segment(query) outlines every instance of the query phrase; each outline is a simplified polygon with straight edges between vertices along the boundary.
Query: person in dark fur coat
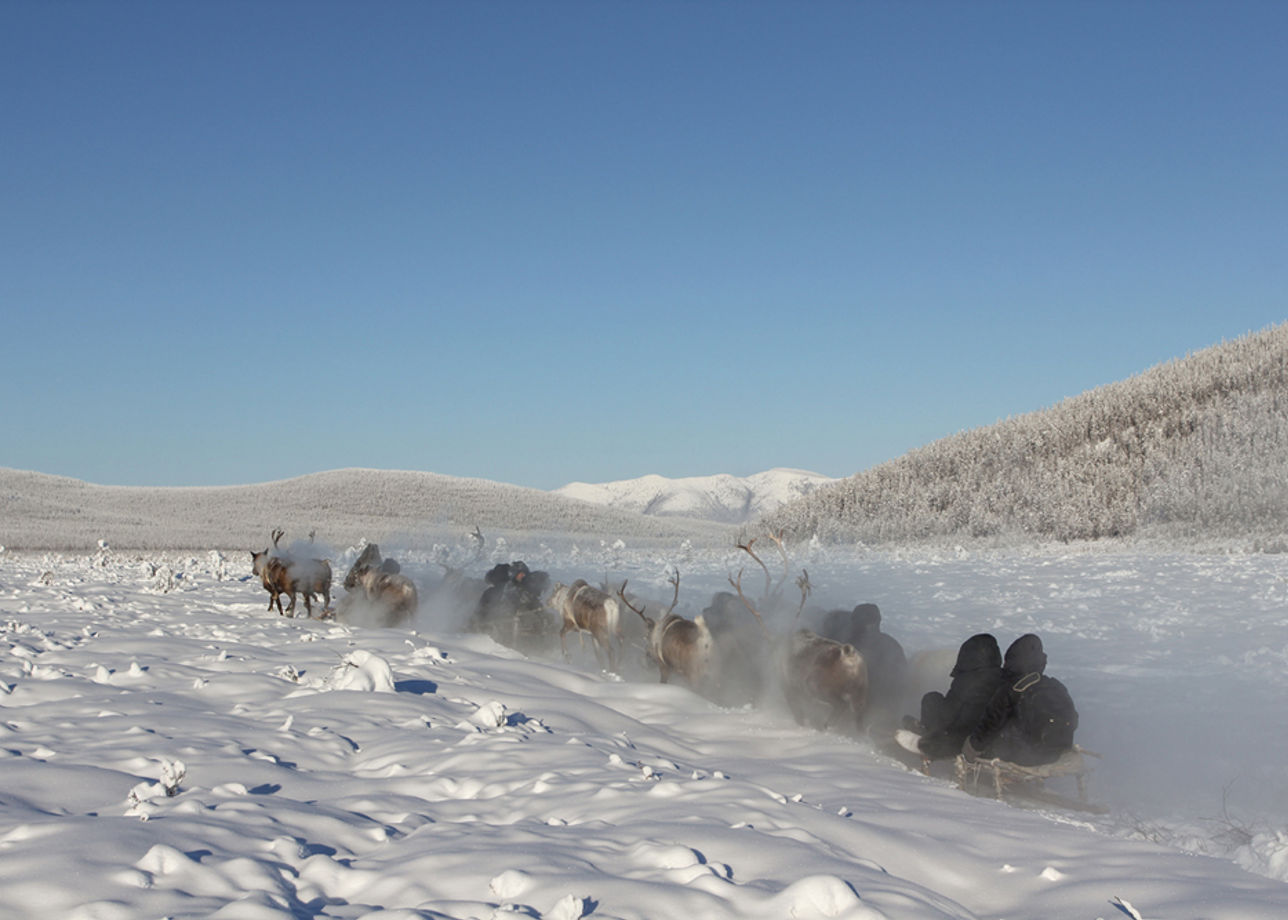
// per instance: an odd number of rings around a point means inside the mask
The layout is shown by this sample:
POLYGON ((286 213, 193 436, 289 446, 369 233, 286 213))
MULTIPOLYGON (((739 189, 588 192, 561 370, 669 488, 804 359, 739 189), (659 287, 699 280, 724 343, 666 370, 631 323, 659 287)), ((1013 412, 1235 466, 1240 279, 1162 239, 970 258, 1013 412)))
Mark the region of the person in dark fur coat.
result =
POLYGON ((1003 682, 991 699, 981 719, 968 738, 963 751, 968 759, 994 758, 1029 766, 1051 763, 1073 747, 1073 734, 1077 727, 1078 715, 1068 691, 1061 682, 1044 674, 1047 658, 1040 638, 1032 633, 1018 638, 1007 650, 1003 664, 1003 682))
POLYGON ((963 744, 978 724, 995 693, 1003 684, 1002 655, 996 639, 990 634, 977 634, 964 642, 960 648, 955 666, 950 673, 952 679, 947 695, 931 691, 922 698, 919 750, 926 757, 933 759, 953 757, 962 752, 963 744))

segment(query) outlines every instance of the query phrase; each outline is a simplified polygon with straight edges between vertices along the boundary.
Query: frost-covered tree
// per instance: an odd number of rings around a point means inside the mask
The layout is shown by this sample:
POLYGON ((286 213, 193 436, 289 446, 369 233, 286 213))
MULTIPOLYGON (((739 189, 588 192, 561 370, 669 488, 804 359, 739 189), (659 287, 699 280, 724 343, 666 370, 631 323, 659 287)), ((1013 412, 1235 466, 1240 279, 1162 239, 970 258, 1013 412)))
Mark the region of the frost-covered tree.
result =
POLYGON ((1166 363, 1134 377, 1064 400, 1056 406, 950 436, 783 506, 763 523, 797 538, 872 543, 913 540, 1018 537, 1066 541, 1149 534, 1189 537, 1256 536, 1266 545, 1278 544, 1288 525, 1288 323, 1166 363))

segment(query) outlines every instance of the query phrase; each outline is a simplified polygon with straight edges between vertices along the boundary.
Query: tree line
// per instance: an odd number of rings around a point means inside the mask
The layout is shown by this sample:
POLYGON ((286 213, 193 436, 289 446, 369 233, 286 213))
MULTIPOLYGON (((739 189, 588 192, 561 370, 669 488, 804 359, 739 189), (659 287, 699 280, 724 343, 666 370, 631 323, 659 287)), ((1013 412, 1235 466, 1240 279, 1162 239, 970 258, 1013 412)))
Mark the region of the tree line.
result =
POLYGON ((1262 549, 1288 549, 1288 326, 1287 322, 1162 364, 1136 376, 1067 399, 1052 407, 949 436, 787 504, 765 519, 765 526, 799 540, 816 537, 825 542, 879 543, 978 538, 1065 541, 1153 535, 1173 539, 1240 538, 1262 549))

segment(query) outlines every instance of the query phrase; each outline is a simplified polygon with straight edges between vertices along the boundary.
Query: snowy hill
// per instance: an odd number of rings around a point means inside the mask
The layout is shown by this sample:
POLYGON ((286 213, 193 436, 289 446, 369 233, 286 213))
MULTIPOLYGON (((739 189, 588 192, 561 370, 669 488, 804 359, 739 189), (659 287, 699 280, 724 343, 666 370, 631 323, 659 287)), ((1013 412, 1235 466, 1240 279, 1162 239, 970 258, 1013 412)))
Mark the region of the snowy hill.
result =
POLYGON ((691 518, 729 524, 746 524, 772 512, 785 503, 804 497, 820 486, 834 483, 835 479, 811 472, 784 468, 775 469, 742 478, 727 474, 669 479, 658 475, 647 475, 639 478, 598 484, 574 482, 557 489, 553 493, 592 503, 652 516, 691 518))
POLYGON ((113 546, 151 549, 263 547, 271 528, 282 527, 295 539, 317 530, 318 538, 337 546, 365 539, 418 545, 466 533, 479 526, 489 537, 515 532, 547 532, 564 541, 591 536, 612 540, 655 541, 674 546, 685 540, 727 542, 727 529, 710 522, 649 517, 542 491, 484 480, 453 477, 424 472, 352 469, 323 472, 276 482, 224 487, 130 487, 98 485, 64 477, 0 468, 0 545, 23 549, 91 548, 103 539, 113 546))
POLYGON ((272 528, 282 526, 296 539, 315 529, 319 537, 335 545, 367 539, 413 545, 481 528, 488 534, 547 532, 564 541, 587 536, 678 545, 681 541, 729 543, 729 527, 754 520, 834 479, 803 471, 778 469, 743 478, 726 475, 673 479, 656 476, 599 485, 576 483, 548 492, 489 481, 412 471, 353 469, 327 471, 275 482, 219 487, 138 487, 106 486, 41 473, 0 468, 0 544, 22 549, 92 548, 101 539, 116 547, 163 549, 261 546, 272 528))
POLYGON ((843 542, 896 543, 926 540, 1056 541, 1145 536, 1191 544, 1197 539, 1228 539, 1247 549, 1288 549, 1288 359, 1288 322, 1165 363, 1125 380, 1072 397, 1052 407, 947 437, 813 492, 774 511, 765 526, 803 540, 814 536, 843 542))

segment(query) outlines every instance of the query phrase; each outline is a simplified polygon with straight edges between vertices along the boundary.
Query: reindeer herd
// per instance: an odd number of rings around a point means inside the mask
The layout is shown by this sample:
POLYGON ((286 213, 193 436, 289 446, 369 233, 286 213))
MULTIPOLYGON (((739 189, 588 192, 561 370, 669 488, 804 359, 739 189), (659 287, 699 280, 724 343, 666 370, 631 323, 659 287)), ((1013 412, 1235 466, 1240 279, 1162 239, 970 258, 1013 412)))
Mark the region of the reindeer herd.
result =
MULTIPOLYGON (((343 583, 347 593, 335 610, 331 605, 332 572, 329 561, 310 556, 300 557, 297 553, 279 546, 284 530, 276 529, 272 532, 272 547, 259 552, 251 551, 252 571, 269 595, 269 612, 276 606, 280 615, 295 616, 296 595, 303 595, 307 617, 313 618, 312 600, 316 594, 324 600, 318 619, 330 619, 338 615, 343 619, 355 619, 359 611, 369 614, 368 618, 376 625, 391 627, 405 625, 411 621, 418 606, 418 591, 413 581, 400 573, 400 567, 396 560, 382 558, 377 544, 368 544, 347 573, 343 583), (280 599, 284 595, 289 598, 288 604, 284 610, 280 599)), ((313 545, 314 533, 310 533, 309 546, 313 545)))
MULTIPOLYGON (((758 599, 749 598, 742 585, 742 571, 728 579, 733 592, 719 591, 701 613, 690 619, 675 613, 680 593, 680 573, 675 569, 668 583, 674 588, 670 604, 650 616, 647 602, 627 592, 628 584, 593 586, 583 579, 554 585, 543 599, 548 576, 519 562, 495 565, 482 580, 466 577, 462 568, 449 567, 434 596, 446 591, 469 608, 468 628, 528 652, 550 650, 556 630, 563 657, 569 658, 568 632, 589 639, 598 665, 617 673, 628 645, 641 645, 649 667, 656 668, 661 683, 677 680, 720 705, 736 706, 764 704, 771 692, 780 692, 796 722, 821 729, 860 732, 872 715, 873 705, 898 705, 891 697, 902 686, 903 672, 890 675, 891 656, 868 662, 855 637, 879 614, 871 604, 828 613, 816 631, 800 628, 776 637, 767 626, 766 614, 790 611, 782 596, 791 567, 780 536, 771 536, 785 565, 777 580, 756 551, 754 538, 735 545, 764 572, 765 588, 758 599)), ((331 608, 331 564, 313 555, 313 533, 304 547, 280 548, 281 529, 272 532, 273 547, 252 554, 252 569, 281 615, 294 616, 297 595, 302 595, 308 616, 313 617, 313 597, 322 597, 321 617, 381 626, 400 626, 412 623, 420 603, 417 587, 394 559, 382 557, 376 544, 367 544, 344 578, 345 595, 331 608)), ((794 620, 799 621, 812 586, 804 569, 795 584, 801 593, 794 620)), ((475 528, 476 561, 482 558, 483 537, 475 528)), ((867 633, 899 646, 878 630, 867 633)), ((904 668, 901 648, 896 663, 904 668)))

